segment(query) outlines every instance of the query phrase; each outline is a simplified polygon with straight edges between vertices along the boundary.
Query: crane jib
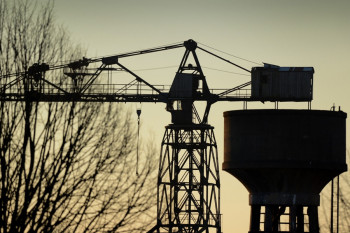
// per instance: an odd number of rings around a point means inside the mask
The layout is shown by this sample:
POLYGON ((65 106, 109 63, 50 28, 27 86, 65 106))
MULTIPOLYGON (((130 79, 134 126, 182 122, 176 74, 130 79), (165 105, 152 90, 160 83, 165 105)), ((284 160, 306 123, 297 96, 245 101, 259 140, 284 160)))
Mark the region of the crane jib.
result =
POLYGON ((262 67, 254 67, 251 71, 199 46, 194 40, 188 40, 184 42, 109 56, 94 58, 84 58, 67 64, 51 65, 34 63, 27 71, 23 72, 1 75, 0 100, 5 101, 22 101, 26 100, 39 101, 71 101, 148 102, 161 102, 168 103, 176 101, 187 101, 187 97, 177 95, 175 100, 173 96, 176 84, 177 93, 183 92, 188 85, 190 80, 192 88, 186 92, 193 92, 191 101, 207 101, 213 103, 217 101, 312 101, 313 67, 283 67, 267 64, 262 67), (176 74, 188 74, 185 79, 180 78, 176 83, 164 85, 154 85, 119 62, 121 58, 159 52, 184 47, 186 51, 176 74), (231 88, 213 89, 208 86, 196 52, 197 48, 201 51, 241 69, 251 73, 251 80, 231 88), (115 71, 124 71, 129 73, 135 80, 129 84, 119 84, 100 81, 101 74, 115 71), (51 75, 44 75, 53 70, 63 70, 66 75, 72 79, 60 80, 51 75), (86 68, 92 63, 102 63, 98 68, 86 68), (190 64, 186 59, 192 55, 196 65, 190 64), (198 90, 197 85, 202 87, 198 90))

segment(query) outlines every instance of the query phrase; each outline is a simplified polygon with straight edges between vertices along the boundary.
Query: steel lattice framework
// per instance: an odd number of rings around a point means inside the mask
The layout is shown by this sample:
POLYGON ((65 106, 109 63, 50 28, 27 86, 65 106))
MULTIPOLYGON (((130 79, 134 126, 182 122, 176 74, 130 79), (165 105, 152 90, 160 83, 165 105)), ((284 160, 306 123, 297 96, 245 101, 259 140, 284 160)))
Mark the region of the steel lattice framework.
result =
POLYGON ((159 227, 167 232, 221 232, 220 211, 220 185, 217 147, 212 125, 199 125, 186 127, 173 125, 168 125, 166 129, 162 143, 162 147, 160 161, 158 183, 158 200, 157 223, 159 227))

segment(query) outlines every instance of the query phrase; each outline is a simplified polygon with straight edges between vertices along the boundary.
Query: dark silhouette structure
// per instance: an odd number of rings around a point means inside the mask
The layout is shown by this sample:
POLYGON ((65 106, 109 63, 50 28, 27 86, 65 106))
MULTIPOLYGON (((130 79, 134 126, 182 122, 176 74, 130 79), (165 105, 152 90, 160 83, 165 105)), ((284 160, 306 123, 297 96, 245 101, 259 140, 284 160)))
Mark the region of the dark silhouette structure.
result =
POLYGON ((250 193, 249 200, 251 207, 251 214, 250 233, 266 232, 296 232, 301 233, 308 232, 319 233, 318 212, 320 201, 319 194, 326 184, 339 174, 347 170, 346 162, 345 127, 346 113, 339 111, 293 110, 247 110, 245 111, 230 111, 224 113, 225 121, 225 147, 223 169, 231 174, 241 181, 250 193))
POLYGON ((283 67, 267 64, 263 67, 252 69, 252 80, 232 88, 214 89, 209 89, 197 55, 197 49, 248 72, 250 71, 199 46, 193 39, 180 43, 111 56, 91 59, 86 58, 66 64, 55 65, 41 64, 34 64, 26 72, 6 75, 7 82, 0 86, 1 94, 0 101, 71 102, 158 102, 166 103, 166 110, 171 113, 172 121, 166 128, 163 140, 159 167, 158 182, 157 224, 148 232, 221 232, 220 199, 220 185, 217 147, 212 126, 207 123, 211 105, 218 101, 296 101, 302 101, 311 102, 312 96, 313 67, 300 67, 302 68, 283 67), (164 85, 152 85, 121 63, 122 58, 169 50, 184 47, 185 52, 170 88, 164 85), (110 75, 116 71, 125 71, 133 78, 132 82, 119 84, 110 75), (45 74, 53 70, 62 70, 69 78, 62 83, 45 74), (204 102, 206 106, 203 114, 199 114, 195 106, 198 101, 204 102), (97 63, 97 67, 90 66, 97 63), (107 76, 100 75, 106 72, 107 76))

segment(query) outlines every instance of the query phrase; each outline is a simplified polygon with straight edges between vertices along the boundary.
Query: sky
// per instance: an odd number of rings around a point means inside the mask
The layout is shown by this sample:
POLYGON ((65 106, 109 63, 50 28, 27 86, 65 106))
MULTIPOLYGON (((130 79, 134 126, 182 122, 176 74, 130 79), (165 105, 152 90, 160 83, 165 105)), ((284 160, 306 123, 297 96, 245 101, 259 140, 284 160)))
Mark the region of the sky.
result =
MULTIPOLYGON (((165 45, 191 39, 229 54, 218 53, 228 59, 249 69, 263 62, 284 66, 311 66, 315 68, 314 81, 314 99, 312 103, 312 109, 328 110, 334 105, 346 112, 350 112, 350 74, 349 70, 350 52, 350 0, 292 0, 175 0, 56 0, 55 5, 56 22, 63 25, 70 32, 72 40, 83 45, 87 50, 87 57, 104 56, 165 45), (247 59, 256 63, 247 62, 236 57, 247 59)), ((248 232, 250 211, 248 203, 248 192, 234 177, 221 170, 221 203, 223 232, 248 232)), ((126 64, 134 69, 142 69, 162 67, 173 67, 154 71, 146 71, 137 73, 153 84, 165 84, 170 85, 183 54, 184 50, 163 52, 160 56, 124 59, 126 64)), ((249 76, 234 74, 229 72, 247 74, 241 70, 218 61, 202 53, 197 53, 210 87, 230 88, 249 81, 249 76), (220 72, 213 69, 223 70, 220 72)), ((170 114, 166 112, 164 104, 142 104, 142 135, 147 138, 150 134, 160 145, 165 126, 170 123, 170 114)), ((243 103, 222 102, 213 105, 208 122, 214 126, 218 145, 219 158, 222 163, 223 156, 223 112, 242 109, 243 103)), ((307 108, 307 103, 280 103, 279 108, 307 108)), ((248 103, 248 109, 259 108, 274 108, 273 103, 248 103)), ((141 107, 134 104, 126 104, 132 108, 141 107)), ((347 146, 350 142, 348 137, 347 146)))

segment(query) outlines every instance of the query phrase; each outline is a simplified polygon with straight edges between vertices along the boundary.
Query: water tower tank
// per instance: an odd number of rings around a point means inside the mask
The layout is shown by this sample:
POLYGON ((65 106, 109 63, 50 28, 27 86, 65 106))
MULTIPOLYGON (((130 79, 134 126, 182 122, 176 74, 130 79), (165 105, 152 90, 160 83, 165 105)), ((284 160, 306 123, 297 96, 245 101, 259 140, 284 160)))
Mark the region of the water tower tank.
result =
POLYGON ((246 187, 250 194, 251 216, 250 233, 267 232, 319 232, 317 208, 320 202, 319 194, 326 184, 339 174, 347 170, 346 159, 345 129, 346 113, 339 111, 300 110, 239 110, 237 111, 229 111, 224 113, 224 158, 223 169, 237 178, 246 187))

